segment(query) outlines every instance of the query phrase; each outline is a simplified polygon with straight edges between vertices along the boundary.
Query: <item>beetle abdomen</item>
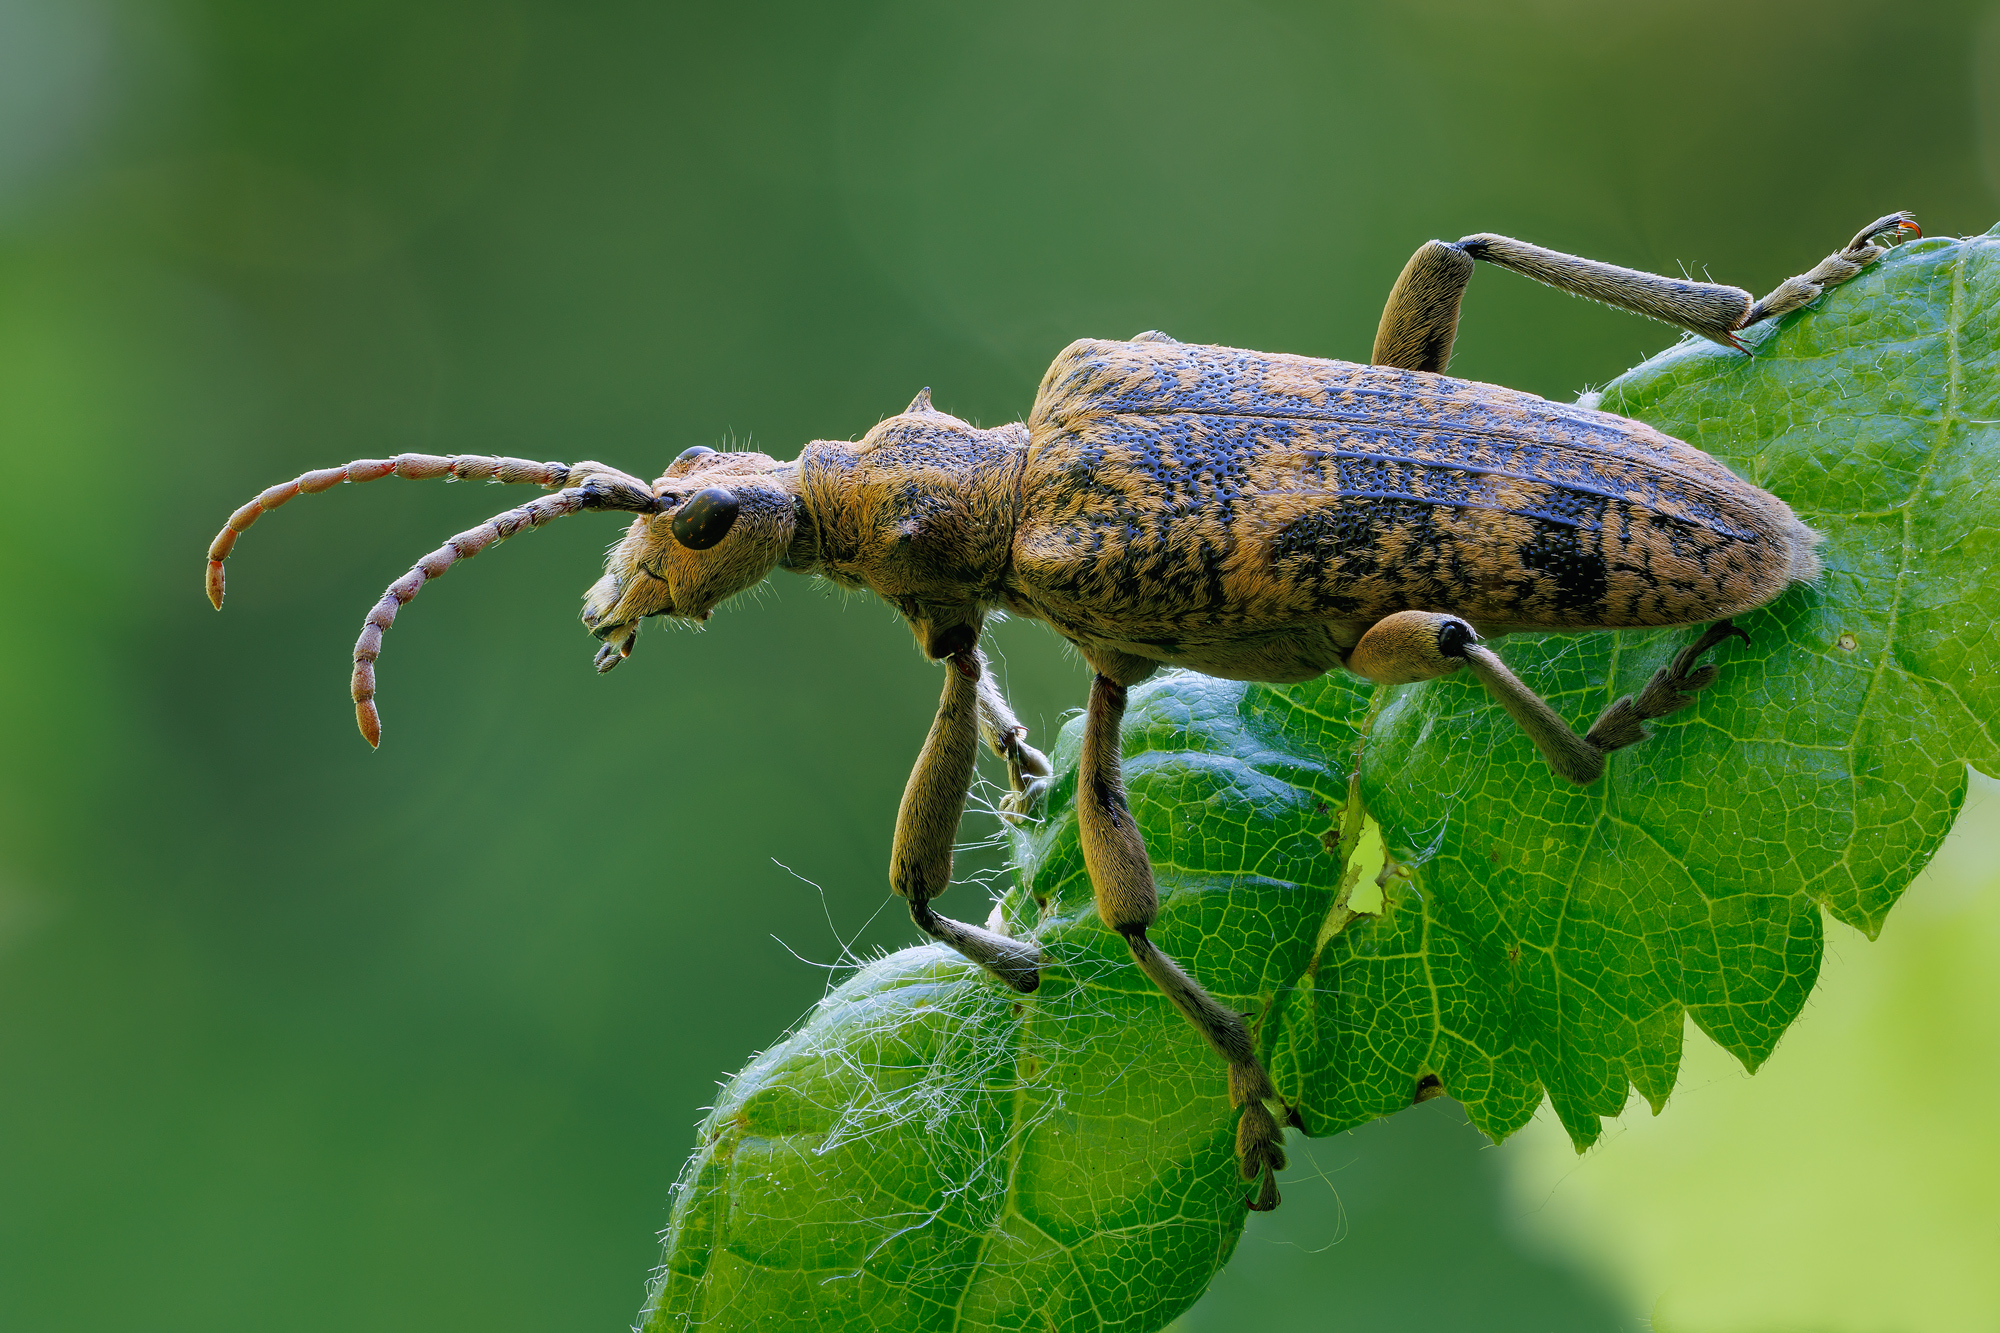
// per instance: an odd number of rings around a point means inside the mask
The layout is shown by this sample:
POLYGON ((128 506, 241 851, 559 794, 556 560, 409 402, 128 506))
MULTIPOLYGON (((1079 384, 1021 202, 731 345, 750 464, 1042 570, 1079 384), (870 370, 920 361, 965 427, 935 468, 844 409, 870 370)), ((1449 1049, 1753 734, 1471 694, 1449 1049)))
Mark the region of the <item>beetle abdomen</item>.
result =
POLYGON ((1180 608, 1213 624, 1276 625, 1316 618, 1367 622, 1402 609, 1449 610, 1492 628, 1582 628, 1673 625, 1713 619, 1760 606, 1818 570, 1812 534, 1780 500, 1738 478, 1710 456, 1631 420, 1480 383, 1388 368, 1185 344, 1076 342, 1055 361, 1037 395, 1015 562, 1019 576, 1063 602, 1117 603, 1149 622, 1180 608))

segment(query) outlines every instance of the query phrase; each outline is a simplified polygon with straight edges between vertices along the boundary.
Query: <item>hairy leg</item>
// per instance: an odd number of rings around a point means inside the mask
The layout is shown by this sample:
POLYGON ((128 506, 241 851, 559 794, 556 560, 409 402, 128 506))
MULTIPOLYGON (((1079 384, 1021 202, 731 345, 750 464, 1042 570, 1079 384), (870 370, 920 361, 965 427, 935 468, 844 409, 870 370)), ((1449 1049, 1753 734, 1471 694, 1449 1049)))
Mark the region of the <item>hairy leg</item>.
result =
POLYGON ((981 740, 1007 765, 1010 793, 1001 803, 1001 814, 1017 824, 1033 809, 1048 787, 1052 771, 1047 757, 1024 741, 1029 729, 1019 722, 993 677, 984 655, 979 653, 978 708, 978 727, 981 740))
POLYGON ((1727 620, 1718 622, 1656 673, 1638 694, 1621 698, 1606 709, 1589 731, 1580 736, 1544 700, 1510 671, 1461 618, 1438 613, 1406 611, 1382 619, 1365 634, 1349 656, 1349 670, 1386 685, 1432 679, 1466 666, 1518 723, 1557 774, 1578 785, 1589 785, 1602 774, 1607 754, 1647 738, 1642 722, 1663 717, 1692 703, 1694 695, 1716 681, 1718 667, 1697 664, 1703 654, 1731 637, 1749 639, 1727 620))
POLYGON ((1280 1202, 1274 1174, 1285 1165, 1281 1130, 1267 1103, 1282 1102, 1262 1065, 1244 1017, 1220 1004, 1188 973, 1151 943, 1145 931, 1157 915, 1157 895, 1144 842, 1129 810, 1119 765, 1119 725, 1125 709, 1126 687, 1101 674, 1093 679, 1079 770, 1077 801, 1080 837, 1101 920, 1124 937, 1136 963, 1227 1064, 1232 1104, 1243 1108, 1237 1135, 1237 1154, 1244 1179, 1262 1182, 1258 1192, 1244 1201, 1253 1210, 1268 1211, 1280 1202))
POLYGON ((1442 373, 1448 362, 1462 297, 1474 259, 1506 268, 1570 293, 1660 320, 1740 350, 1735 334, 1753 324, 1794 311, 1861 273, 1907 234, 1922 234, 1907 211, 1878 217, 1810 271, 1786 280, 1760 301, 1739 287, 1662 276, 1563 253, 1497 234, 1479 233, 1453 242, 1429 241, 1413 255, 1393 289, 1380 322, 1373 357, 1375 364, 1442 373))
POLYGON ((906 786, 898 813, 890 873, 892 891, 908 900, 913 921, 929 935, 956 950, 1019 992, 1030 993, 1038 987, 1041 955, 1032 945, 934 913, 928 903, 950 886, 954 843, 971 781, 979 736, 981 659, 970 648, 949 659, 939 711, 906 786))

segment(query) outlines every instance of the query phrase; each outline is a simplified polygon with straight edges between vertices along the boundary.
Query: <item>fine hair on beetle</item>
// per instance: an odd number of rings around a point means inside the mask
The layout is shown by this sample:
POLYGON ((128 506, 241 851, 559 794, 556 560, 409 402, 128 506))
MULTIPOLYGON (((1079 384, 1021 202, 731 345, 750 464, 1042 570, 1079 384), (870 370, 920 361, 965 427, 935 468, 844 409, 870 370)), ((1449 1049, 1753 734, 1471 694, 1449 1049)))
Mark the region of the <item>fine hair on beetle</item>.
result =
MULTIPOLYGON (((944 671, 939 708, 898 805, 888 878, 919 929, 1016 995, 1034 995, 1051 960, 998 916, 979 926, 940 915, 932 904, 953 885, 954 846, 982 746, 1007 768, 1002 816, 1023 819, 1044 801, 1054 774, 995 682, 980 636, 1001 614, 1044 621, 1092 668, 1076 766, 1075 826, 1097 917, 1224 1066, 1248 1208, 1276 1207, 1285 1126, 1304 1122, 1265 1068, 1260 1033, 1149 936, 1161 905, 1144 836, 1124 788, 1120 738, 1130 688, 1167 666, 1230 680, 1294 684, 1340 669, 1380 685, 1414 684, 1465 671, 1501 707, 1559 780, 1597 783, 1614 753, 1648 740, 1648 725, 1687 709, 1722 677, 1707 655, 1750 636, 1732 622, 1818 577, 1817 536, 1786 503, 1699 450, 1633 419, 1446 375, 1464 290, 1481 262, 1671 324, 1744 356, 1755 352, 1757 330, 1858 277, 1918 228, 1907 213, 1889 213, 1760 300, 1741 288, 1644 273, 1486 233, 1419 246, 1393 285, 1366 364, 1186 343, 1160 332, 1070 344, 1048 368, 1026 421, 982 429, 936 408, 928 390, 856 441, 813 440, 793 459, 699 446, 683 451, 652 484, 601 463, 408 454, 311 472, 264 492, 234 513, 209 550, 208 595, 221 607, 224 560, 254 521, 299 495, 390 476, 534 485, 549 492, 454 537, 385 589, 355 642, 352 693, 362 735, 379 744, 375 665, 400 608, 456 562, 552 519, 597 510, 630 515, 582 609, 600 672, 622 663, 649 617, 696 623, 779 568, 881 596, 944 671), (1580 731, 1509 667, 1493 645, 1507 634, 1689 629, 1693 633, 1638 686, 1580 731)), ((1451 1092, 1425 1070, 1409 1087, 1412 1101, 1451 1092)))

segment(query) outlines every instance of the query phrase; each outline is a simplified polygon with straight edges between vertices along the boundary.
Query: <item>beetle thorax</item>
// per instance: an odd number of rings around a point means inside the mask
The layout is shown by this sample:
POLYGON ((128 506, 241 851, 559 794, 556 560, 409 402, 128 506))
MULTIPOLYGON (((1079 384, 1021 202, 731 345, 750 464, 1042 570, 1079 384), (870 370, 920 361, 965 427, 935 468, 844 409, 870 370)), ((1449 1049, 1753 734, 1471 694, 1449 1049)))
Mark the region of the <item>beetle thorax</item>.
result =
POLYGON ((978 611, 995 602, 1009 565, 1028 433, 1020 423, 983 431, 930 407, 927 392, 906 413, 885 420, 857 443, 813 442, 800 456, 801 527, 786 565, 823 575, 846 586, 871 588, 902 611, 929 648, 949 626, 977 622, 978 611))

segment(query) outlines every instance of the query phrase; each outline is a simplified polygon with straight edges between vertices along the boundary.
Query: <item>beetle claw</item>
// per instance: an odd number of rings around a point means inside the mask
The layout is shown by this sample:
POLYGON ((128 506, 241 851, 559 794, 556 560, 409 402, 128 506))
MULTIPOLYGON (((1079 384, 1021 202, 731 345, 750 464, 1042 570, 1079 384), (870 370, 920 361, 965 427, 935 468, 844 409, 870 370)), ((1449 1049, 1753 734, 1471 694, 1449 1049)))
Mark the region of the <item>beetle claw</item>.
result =
POLYGON ((1052 768, 1046 756, 1024 741, 1025 728, 1012 732, 1008 741, 1007 765, 1010 790, 999 802, 1000 813, 1008 822, 1018 826, 1027 823, 1032 813, 1044 797, 1052 781, 1052 768))

